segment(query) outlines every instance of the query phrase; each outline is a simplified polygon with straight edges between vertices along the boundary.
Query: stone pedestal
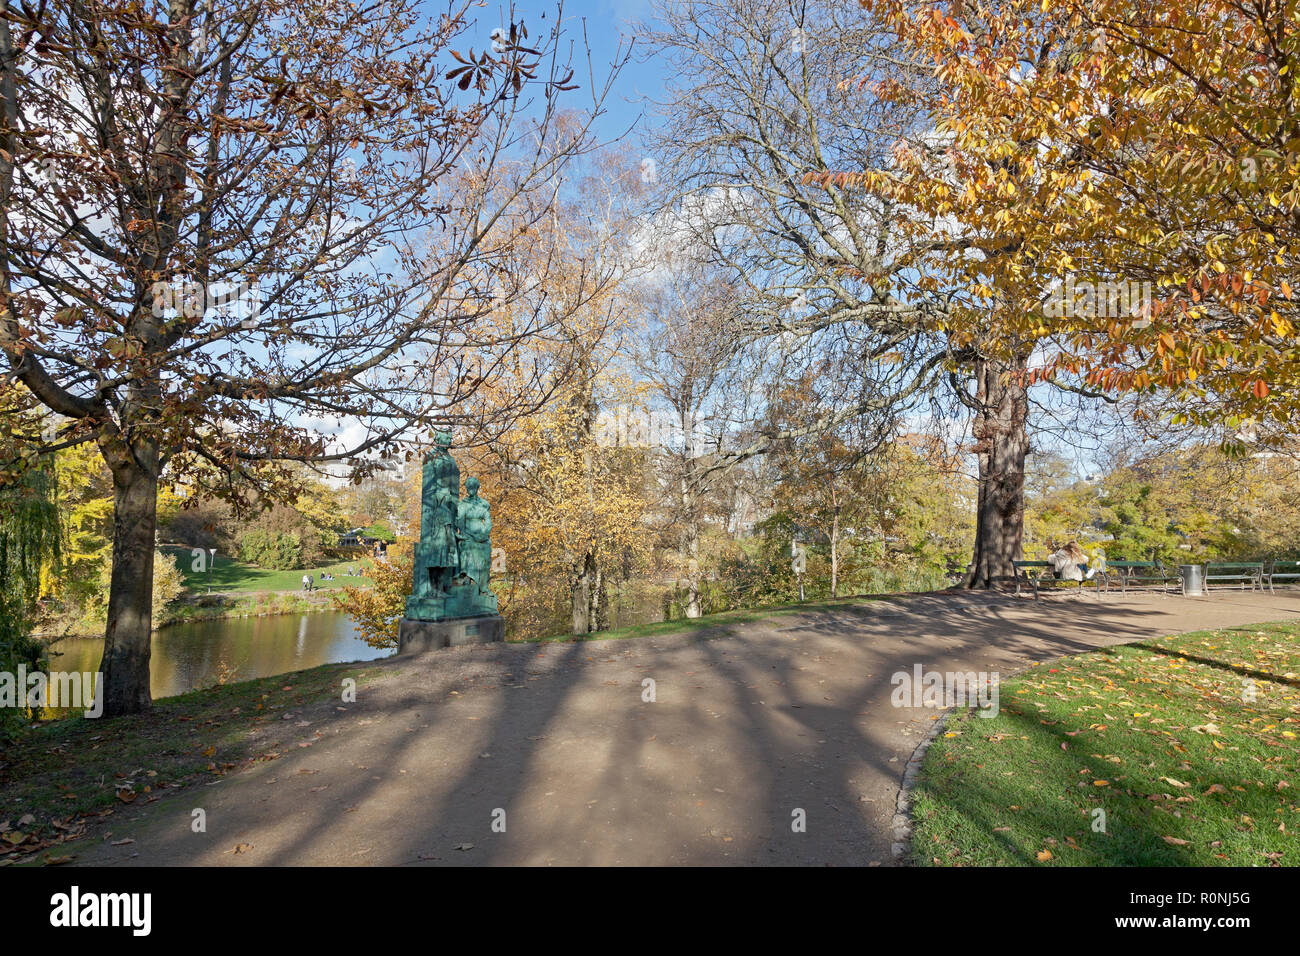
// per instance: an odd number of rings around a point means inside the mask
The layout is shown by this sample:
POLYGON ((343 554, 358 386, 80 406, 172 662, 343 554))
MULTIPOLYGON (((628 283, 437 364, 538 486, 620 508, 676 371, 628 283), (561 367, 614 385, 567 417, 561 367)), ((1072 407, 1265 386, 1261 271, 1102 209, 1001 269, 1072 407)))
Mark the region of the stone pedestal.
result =
POLYGON ((499 642, 504 640, 504 619, 499 615, 493 614, 433 621, 404 618, 400 621, 398 655, 412 655, 443 648, 472 644, 499 642))

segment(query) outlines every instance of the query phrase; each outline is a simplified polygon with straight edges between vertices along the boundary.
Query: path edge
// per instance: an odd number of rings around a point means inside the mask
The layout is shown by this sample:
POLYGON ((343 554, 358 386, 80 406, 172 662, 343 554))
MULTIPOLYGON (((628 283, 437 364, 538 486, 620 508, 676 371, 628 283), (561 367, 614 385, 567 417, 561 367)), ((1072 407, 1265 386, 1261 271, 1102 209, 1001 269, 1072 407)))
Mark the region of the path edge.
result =
POLYGON ((957 708, 949 708, 935 718, 929 731, 917 745, 904 769, 896 802, 896 808, 892 823, 893 839, 890 850, 895 865, 906 865, 911 849, 913 826, 911 795, 928 749, 940 732, 946 727, 957 708))

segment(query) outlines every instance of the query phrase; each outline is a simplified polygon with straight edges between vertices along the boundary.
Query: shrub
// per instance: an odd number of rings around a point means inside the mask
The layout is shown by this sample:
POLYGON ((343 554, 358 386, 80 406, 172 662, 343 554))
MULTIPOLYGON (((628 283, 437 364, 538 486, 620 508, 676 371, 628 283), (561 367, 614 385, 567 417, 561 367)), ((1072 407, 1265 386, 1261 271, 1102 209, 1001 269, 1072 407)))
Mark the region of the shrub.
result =
POLYGON ((288 570, 302 567, 302 540, 297 533, 286 533, 256 528, 246 532, 240 539, 240 554, 241 560, 259 567, 272 570, 288 570))

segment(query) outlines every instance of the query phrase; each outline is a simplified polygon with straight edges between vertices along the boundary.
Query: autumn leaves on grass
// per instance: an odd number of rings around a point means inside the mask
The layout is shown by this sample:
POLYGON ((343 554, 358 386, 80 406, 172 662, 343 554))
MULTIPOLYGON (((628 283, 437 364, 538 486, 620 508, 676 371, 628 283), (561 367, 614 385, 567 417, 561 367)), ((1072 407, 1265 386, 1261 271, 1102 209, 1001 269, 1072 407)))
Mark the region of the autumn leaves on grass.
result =
POLYGON ((1287 622, 1211 632, 1200 632, 1119 647, 1040 665, 1002 686, 1003 709, 996 719, 958 719, 929 751, 917 795, 913 858, 927 865, 1285 865, 1300 862, 1300 804, 1296 754, 1300 722, 1300 623, 1287 622))

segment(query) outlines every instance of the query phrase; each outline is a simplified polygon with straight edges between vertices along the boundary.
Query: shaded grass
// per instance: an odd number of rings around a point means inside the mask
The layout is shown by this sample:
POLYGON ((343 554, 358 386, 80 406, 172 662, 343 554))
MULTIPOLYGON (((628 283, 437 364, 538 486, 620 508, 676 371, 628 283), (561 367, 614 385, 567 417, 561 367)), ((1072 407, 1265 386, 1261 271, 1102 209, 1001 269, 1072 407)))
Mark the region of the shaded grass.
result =
POLYGON ((1000 713, 991 719, 969 713, 956 717, 930 748, 914 795, 913 861, 928 865, 1298 865, 1300 856, 1300 622, 1288 621, 1154 639, 1041 664, 1000 686, 1000 713))
POLYGON ((307 707, 317 707, 317 727, 340 707, 342 680, 352 677, 360 688, 378 678, 379 668, 343 662, 259 679, 215 686, 157 700, 152 713, 105 720, 73 718, 44 722, 23 732, 0 750, 0 864, 22 860, 58 861, 58 841, 81 835, 89 818, 111 815, 120 804, 139 805, 157 799, 160 793, 213 780, 250 762, 277 758, 285 748, 310 745, 316 731, 282 718, 307 707))

